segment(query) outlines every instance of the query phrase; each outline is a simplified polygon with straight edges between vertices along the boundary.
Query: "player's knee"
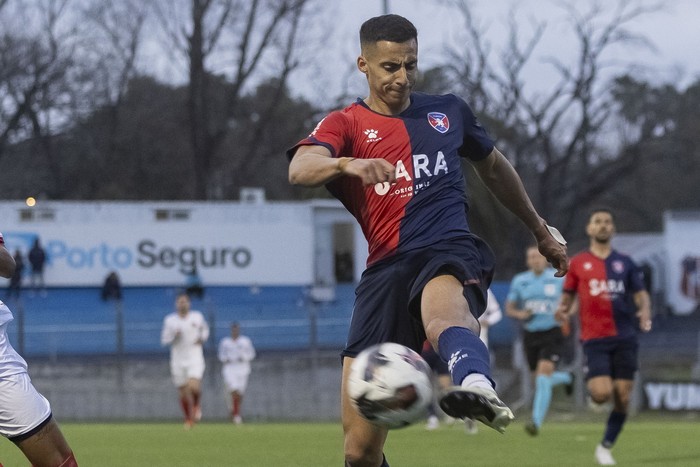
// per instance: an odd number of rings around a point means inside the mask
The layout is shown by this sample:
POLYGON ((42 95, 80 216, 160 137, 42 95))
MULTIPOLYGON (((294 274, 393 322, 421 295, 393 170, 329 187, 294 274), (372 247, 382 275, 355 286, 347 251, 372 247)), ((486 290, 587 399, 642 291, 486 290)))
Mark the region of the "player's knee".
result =
POLYGON ((345 453, 345 465, 348 467, 359 467, 380 465, 383 459, 383 455, 381 451, 377 452, 373 450, 359 449, 348 449, 346 446, 345 453))
POLYGON ((608 391, 590 391, 590 396, 593 401, 594 402, 598 404, 603 404, 609 402, 611 399, 612 394, 608 391))
POLYGON ((356 438, 348 433, 345 440, 344 449, 345 460, 346 466, 354 467, 365 466, 373 466, 381 464, 383 457, 383 446, 375 440, 369 442, 365 442, 361 439, 356 438))

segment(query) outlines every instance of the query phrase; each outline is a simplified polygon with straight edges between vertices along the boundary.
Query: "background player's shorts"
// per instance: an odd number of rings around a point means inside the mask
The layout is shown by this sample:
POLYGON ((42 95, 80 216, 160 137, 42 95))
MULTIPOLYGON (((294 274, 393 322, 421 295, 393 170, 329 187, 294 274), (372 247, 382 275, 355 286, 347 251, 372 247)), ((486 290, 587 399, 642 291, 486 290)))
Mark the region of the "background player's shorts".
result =
POLYGON ((249 377, 250 370, 246 369, 242 369, 228 365, 224 365, 222 368, 222 376, 226 387, 229 392, 237 391, 241 395, 245 393, 249 377))
POLYGON ((174 384, 178 388, 185 385, 189 379, 194 379, 201 380, 203 376, 205 368, 205 363, 203 359, 201 361, 187 362, 171 362, 170 367, 172 380, 174 384))
POLYGON ((36 390, 32 384, 29 376, 25 372, 0 378, 0 434, 14 441, 19 441, 38 427, 43 426, 51 417, 51 408, 47 399, 36 390))
POLYGON ((529 367, 531 371, 535 371, 537 367, 537 362, 542 359, 551 361, 555 363, 559 362, 564 343, 564 338, 560 327, 558 326, 545 331, 523 332, 523 345, 529 367))
POLYGON ((617 338, 606 338, 589 340, 583 343, 583 350, 586 357, 586 366, 585 371, 587 379, 597 376, 609 376, 613 379, 620 379, 633 380, 636 371, 638 367, 638 343, 636 337, 619 339, 617 338))
POLYGON ((432 278, 442 274, 451 274, 464 284, 464 295, 474 316, 478 318, 485 311, 488 289, 493 275, 494 257, 488 245, 476 236, 467 235, 459 238, 394 256, 373 265, 364 272, 356 290, 356 296, 346 348, 340 354, 344 356, 354 357, 362 350, 372 345, 384 342, 396 342, 420 352, 426 336, 421 322, 420 300, 423 289, 432 278))

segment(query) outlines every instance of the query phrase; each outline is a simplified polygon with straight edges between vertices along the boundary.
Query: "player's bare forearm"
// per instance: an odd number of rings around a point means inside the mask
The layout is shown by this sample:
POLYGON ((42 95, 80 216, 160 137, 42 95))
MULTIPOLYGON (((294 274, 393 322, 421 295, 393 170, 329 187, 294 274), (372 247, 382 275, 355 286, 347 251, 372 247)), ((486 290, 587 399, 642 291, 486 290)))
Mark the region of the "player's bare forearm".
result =
POLYGON ((568 292, 564 292, 561 296, 559 304, 555 312, 555 319, 560 322, 564 322, 568 320, 572 314, 576 311, 577 307, 572 307, 574 300, 574 295, 568 292))
POLYGON ((332 158, 329 150, 322 146, 303 146, 298 149, 290 164, 289 171, 289 182, 294 185, 313 187, 323 185, 340 176, 349 176, 359 178, 364 185, 372 185, 385 182, 392 183, 396 181, 395 166, 382 158, 366 159, 357 159, 349 157, 332 158))
POLYGON ((6 278, 10 278, 13 274, 16 266, 14 259, 8 250, 4 246, 0 244, 0 277, 6 278))
POLYGON ((644 290, 635 293, 633 298, 637 307, 637 312, 636 314, 639 320, 640 329, 644 332, 650 331, 652 326, 651 313, 651 301, 648 292, 644 290))
POLYGON ((300 185, 310 187, 320 186, 334 179, 342 174, 342 170, 341 160, 331 157, 330 151, 324 147, 320 146, 301 146, 296 152, 289 165, 289 182, 294 185, 300 185))
POLYGON ((520 320, 528 320, 532 314, 530 310, 518 308, 513 302, 507 300, 506 305, 506 315, 512 318, 520 320))
POLYGON ((557 271, 555 275, 561 277, 568 271, 568 259, 565 246, 555 239, 547 228, 546 221, 539 216, 526 192, 521 179, 513 167, 498 149, 494 148, 491 154, 484 160, 474 164, 478 174, 488 188, 501 203, 521 220, 528 228, 536 239, 540 253, 548 260, 557 271))

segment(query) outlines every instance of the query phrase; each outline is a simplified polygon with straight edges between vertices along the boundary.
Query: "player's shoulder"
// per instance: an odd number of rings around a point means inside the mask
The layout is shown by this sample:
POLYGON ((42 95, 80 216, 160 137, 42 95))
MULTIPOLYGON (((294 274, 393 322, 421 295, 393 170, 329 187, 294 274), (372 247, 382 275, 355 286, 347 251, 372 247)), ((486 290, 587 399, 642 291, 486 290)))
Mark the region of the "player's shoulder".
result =
POLYGON ((594 257, 590 251, 586 250, 582 251, 581 251, 574 255, 570 258, 570 264, 580 264, 594 257))
POLYGON ((610 258, 612 258, 618 260, 627 261, 625 262, 633 263, 634 261, 630 255, 624 253, 614 249, 611 252, 610 258))

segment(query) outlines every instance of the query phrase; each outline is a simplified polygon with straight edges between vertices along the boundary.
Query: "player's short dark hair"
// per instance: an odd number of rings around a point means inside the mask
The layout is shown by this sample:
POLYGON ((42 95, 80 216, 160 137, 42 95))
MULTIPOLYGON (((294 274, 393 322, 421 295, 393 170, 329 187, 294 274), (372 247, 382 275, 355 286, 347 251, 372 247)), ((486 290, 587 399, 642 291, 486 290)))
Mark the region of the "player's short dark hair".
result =
POLYGON ((606 213, 610 215, 614 223, 615 219, 615 218, 614 214, 610 208, 602 206, 598 206, 593 208, 589 210, 589 211, 588 219, 589 223, 594 214, 601 213, 606 213))
POLYGON ((360 29, 360 41, 361 45, 383 41, 402 43, 413 39, 417 40, 417 31, 414 25, 407 19, 399 15, 392 14, 388 14, 371 18, 363 23, 360 29))

